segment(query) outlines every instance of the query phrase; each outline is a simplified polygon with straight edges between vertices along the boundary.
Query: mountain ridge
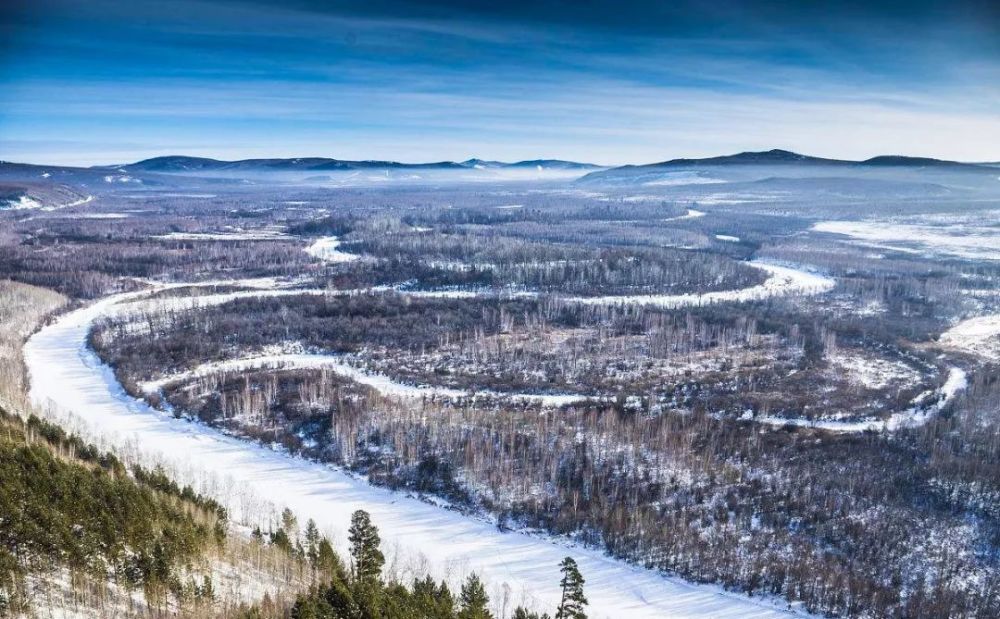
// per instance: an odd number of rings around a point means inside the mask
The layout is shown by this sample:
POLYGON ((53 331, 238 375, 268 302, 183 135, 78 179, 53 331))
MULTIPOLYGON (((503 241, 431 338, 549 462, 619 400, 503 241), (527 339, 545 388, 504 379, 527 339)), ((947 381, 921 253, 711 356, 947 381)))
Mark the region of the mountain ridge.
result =
POLYGON ((411 170, 432 169, 441 170, 510 169, 544 168, 566 170, 572 169, 591 170, 602 169, 601 165, 554 159, 542 159, 511 162, 490 161, 478 159, 471 159, 461 162, 447 161, 410 163, 388 160, 348 160, 320 157, 288 158, 254 158, 228 161, 210 158, 181 155, 166 155, 118 165, 94 166, 98 169, 108 169, 165 173, 170 174, 196 172, 273 171, 277 172, 294 171, 323 171, 388 169, 411 170))
POLYGON ((762 168, 766 166, 789 166, 803 169, 836 168, 873 170, 883 168, 907 168, 914 169, 929 168, 976 172, 991 171, 989 165, 953 161, 933 158, 898 155, 881 155, 862 160, 851 160, 816 157, 781 149, 773 149, 765 151, 745 151, 729 155, 701 158, 682 158, 647 164, 619 166, 591 172, 577 180, 587 182, 606 180, 616 180, 647 175, 685 171, 762 168))

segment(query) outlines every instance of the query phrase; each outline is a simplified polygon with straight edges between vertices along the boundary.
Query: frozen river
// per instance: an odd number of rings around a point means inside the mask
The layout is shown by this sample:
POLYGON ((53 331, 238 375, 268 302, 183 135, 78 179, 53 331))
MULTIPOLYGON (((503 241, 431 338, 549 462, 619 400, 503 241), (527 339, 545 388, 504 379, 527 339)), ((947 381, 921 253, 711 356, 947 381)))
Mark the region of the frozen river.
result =
POLYGON ((403 575, 425 572, 455 582, 474 570, 483 577, 494 602, 500 602, 505 585, 509 588, 511 604, 526 603, 551 611, 558 602, 558 562, 566 555, 574 556, 586 578, 590 617, 666 618, 671 617, 767 618, 789 616, 780 605, 725 592, 715 586, 694 584, 615 561, 598 551, 570 547, 546 538, 513 532, 500 532, 493 524, 371 485, 336 468, 314 463, 228 436, 206 426, 169 417, 125 393, 111 371, 86 345, 86 335, 92 322, 135 294, 110 297, 65 315, 35 334, 25 346, 25 360, 31 376, 31 398, 57 417, 71 414, 89 439, 165 464, 182 480, 216 497, 230 508, 236 521, 266 522, 276 508, 289 507, 303 520, 313 518, 343 552, 346 547, 346 528, 353 510, 366 509, 380 528, 388 563, 403 575))

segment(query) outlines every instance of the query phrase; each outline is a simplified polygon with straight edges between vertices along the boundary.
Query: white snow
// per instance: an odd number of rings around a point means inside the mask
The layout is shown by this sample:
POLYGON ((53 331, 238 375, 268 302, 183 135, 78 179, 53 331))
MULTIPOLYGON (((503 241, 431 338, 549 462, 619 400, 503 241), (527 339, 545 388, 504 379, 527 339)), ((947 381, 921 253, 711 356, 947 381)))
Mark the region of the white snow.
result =
POLYGON ((380 528, 384 547, 404 564, 425 565, 432 576, 455 580, 474 570, 492 587, 510 584, 516 601, 542 606, 550 612, 558 602, 558 562, 566 555, 574 556, 587 580, 590 616, 638 619, 671 617, 774 618, 789 615, 775 603, 724 592, 719 587, 693 584, 609 559, 598 551, 566 546, 560 542, 515 532, 501 533, 490 523, 460 515, 419 500, 374 487, 335 468, 306 461, 228 436, 208 427, 162 415, 144 403, 127 395, 112 373, 86 345, 87 332, 93 321, 122 301, 139 298, 141 294, 127 293, 104 299, 63 316, 31 337, 23 350, 32 383, 30 396, 54 417, 73 412, 90 439, 155 458, 174 468, 183 483, 193 482, 228 506, 237 520, 263 520, 265 497, 276 506, 289 506, 301 519, 314 518, 323 530, 331 532, 341 552, 346 547, 346 527, 354 509, 366 509, 380 528), (222 483, 205 482, 222 476, 222 483))
POLYGON ((823 293, 833 288, 836 283, 831 278, 803 270, 757 261, 747 263, 767 272, 770 276, 764 283, 741 289, 724 291, 675 295, 634 295, 591 297, 574 297, 566 300, 591 305, 636 304, 673 308, 708 305, 721 302, 744 302, 755 301, 777 296, 796 294, 810 295, 823 293))
POLYGON ((415 290, 397 289, 400 294, 404 294, 408 296, 422 298, 440 298, 463 299, 483 297, 514 298, 531 298, 539 296, 536 292, 528 291, 506 290, 501 291, 485 290, 415 290))
POLYGON ((687 211, 684 215, 662 219, 664 222, 684 220, 697 218, 704 217, 707 213, 694 209, 687 209, 687 211))
POLYGON ((986 221, 978 225, 974 222, 965 222, 949 225, 933 225, 934 219, 922 219, 919 224, 891 221, 825 221, 814 224, 811 230, 847 236, 867 246, 909 253, 924 253, 936 255, 946 255, 969 259, 1000 260, 1000 229, 986 221))
POLYGON ((26 195, 22 195, 16 200, 8 200, 7 207, 12 210, 24 210, 37 209, 42 207, 42 204, 26 195))
POLYGON ((141 184, 142 181, 126 174, 121 174, 119 175, 107 175, 104 177, 104 181, 109 184, 118 183, 129 183, 133 182, 141 184))
POLYGON ((50 211, 77 206, 91 202, 94 196, 87 196, 78 200, 69 203, 46 206, 40 202, 26 195, 21 195, 17 201, 8 201, 7 208, 14 210, 20 210, 37 209, 43 211, 50 211))
POLYGON ((893 384, 899 385, 916 383, 920 377, 919 373, 904 362, 865 356, 858 354, 849 354, 843 351, 827 356, 831 369, 850 382, 868 389, 881 389, 893 384))
POLYGON ((939 339, 939 343, 994 360, 1000 360, 1000 313, 968 319, 960 322, 942 334, 939 339))
POLYGON ((282 240, 294 238, 279 230, 262 230, 240 231, 209 233, 181 232, 173 232, 152 237, 157 239, 166 240, 195 241, 233 241, 256 240, 282 240))
POLYGON ((896 413, 885 419, 867 419, 856 421, 843 421, 832 419, 815 420, 799 418, 787 418, 768 416, 755 418, 759 422, 777 426, 789 425, 822 429, 835 432, 850 433, 885 430, 893 431, 908 427, 918 427, 926 423, 952 401, 958 393, 966 389, 968 382, 967 373, 962 369, 953 367, 949 369, 949 374, 944 384, 938 389, 922 393, 912 400, 910 408, 896 413))
POLYGON ((418 386, 401 383, 381 374, 370 373, 348 364, 343 355, 294 353, 275 354, 247 357, 203 364, 192 370, 141 383, 140 388, 147 393, 155 393, 167 385, 194 378, 224 373, 263 369, 283 370, 302 369, 326 369, 358 383, 371 387, 385 396, 409 399, 438 398, 461 399, 479 396, 494 398, 506 398, 514 401, 535 402, 548 407, 556 407, 588 400, 587 396, 572 394, 551 394, 505 393, 489 390, 472 391, 429 386, 418 386))
POLYGON ((90 195, 72 202, 60 205, 58 205, 43 207, 42 210, 49 211, 65 208, 73 207, 89 203, 89 202, 93 201, 94 197, 95 196, 90 195))
POLYGON ((730 242, 737 243, 741 241, 740 237, 728 235, 716 234, 715 237, 717 240, 725 242, 730 242))
POLYGON ((130 217, 130 215, 126 213, 75 213, 68 216, 79 219, 122 219, 130 217))
POLYGON ((327 236, 319 239, 309 246, 305 251, 317 259, 333 263, 343 263, 358 260, 361 256, 344 252, 338 249, 341 243, 337 236, 327 236))

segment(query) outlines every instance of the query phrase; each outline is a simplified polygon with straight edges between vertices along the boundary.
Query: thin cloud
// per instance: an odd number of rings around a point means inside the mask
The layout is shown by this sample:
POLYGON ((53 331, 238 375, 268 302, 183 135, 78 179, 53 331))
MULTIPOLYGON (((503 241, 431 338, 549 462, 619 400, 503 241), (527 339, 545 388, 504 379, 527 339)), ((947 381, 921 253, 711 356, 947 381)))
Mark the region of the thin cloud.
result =
POLYGON ((431 159, 560 157, 621 163, 779 146, 829 156, 856 156, 894 152, 966 159, 997 159, 1000 67, 994 45, 981 40, 989 29, 958 10, 934 27, 934 12, 919 4, 909 17, 885 8, 854 7, 811 24, 817 13, 772 3, 753 14, 721 10, 705 13, 686 3, 666 11, 639 3, 625 3, 620 16, 603 20, 609 7, 594 5, 586 15, 561 15, 549 3, 531 15, 519 4, 505 12, 436 2, 427 9, 384 2, 368 6, 339 2, 332 9, 311 3, 183 2, 171 6, 98 0, 85 4, 40 0, 33 19, 10 22, 21 52, 0 65, 0 158, 102 163, 110 152, 129 157, 168 149, 231 157, 280 154, 427 160, 431 159), (641 18, 645 9, 649 25, 631 30, 624 26, 641 18), (74 139, 72 149, 50 146, 67 135, 74 139))

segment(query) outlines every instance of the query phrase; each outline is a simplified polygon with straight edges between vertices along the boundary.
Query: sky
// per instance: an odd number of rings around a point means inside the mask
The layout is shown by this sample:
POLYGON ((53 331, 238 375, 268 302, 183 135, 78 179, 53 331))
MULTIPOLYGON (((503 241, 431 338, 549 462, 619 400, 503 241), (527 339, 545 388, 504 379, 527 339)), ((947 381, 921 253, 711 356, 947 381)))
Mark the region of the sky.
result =
POLYGON ((477 158, 505 160, 557 158, 611 165, 779 148, 820 156, 859 159, 886 153, 975 161, 1000 161, 1000 2, 993 0, 928 1, 846 0, 818 9, 820 3, 771 0, 726 1, 660 0, 493 1, 307 0, 3 0, 0 4, 0 160, 77 165, 122 163, 159 155, 184 154, 225 159, 314 156, 418 162, 477 158))

